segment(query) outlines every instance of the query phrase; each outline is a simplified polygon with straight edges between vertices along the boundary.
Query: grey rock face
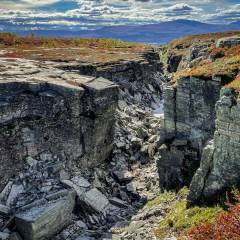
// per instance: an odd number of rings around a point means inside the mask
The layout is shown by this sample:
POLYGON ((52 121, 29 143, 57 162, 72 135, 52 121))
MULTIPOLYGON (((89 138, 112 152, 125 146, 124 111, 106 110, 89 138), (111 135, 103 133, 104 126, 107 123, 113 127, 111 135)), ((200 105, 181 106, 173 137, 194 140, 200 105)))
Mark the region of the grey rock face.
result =
POLYGON ((169 145, 164 144, 159 148, 160 156, 158 162, 158 167, 160 183, 160 188, 170 190, 174 189, 178 190, 184 186, 189 185, 192 177, 199 165, 198 153, 196 149, 194 149, 189 143, 183 146, 179 146, 169 145))
POLYGON ((215 120, 215 105, 219 97, 221 86, 221 78, 206 79, 202 79, 196 78, 190 77, 192 78, 184 78, 179 81, 177 87, 167 86, 164 92, 164 109, 165 127, 168 138, 171 138, 172 136, 194 140, 201 145, 201 142, 205 143, 203 142, 214 132, 215 120))
POLYGON ((215 109, 215 105, 219 97, 221 86, 221 78, 204 79, 189 77, 191 78, 186 78, 180 79, 177 86, 166 86, 164 90, 164 117, 165 137, 166 145, 160 148, 160 158, 158 162, 159 167, 160 183, 162 187, 170 189, 175 188, 179 188, 190 183, 192 177, 199 165, 201 152, 206 141, 210 139, 214 132, 215 126, 215 120, 216 114, 215 109))
POLYGON ((40 153, 47 152, 60 155, 63 160, 66 160, 67 164, 74 164, 82 167, 80 168, 95 166, 104 161, 109 155, 112 149, 114 124, 115 120, 114 116, 118 97, 118 87, 108 80, 101 78, 85 77, 74 74, 67 73, 52 66, 38 66, 37 62, 25 60, 15 60, 11 62, 6 59, 1 59, 0 88, 0 148, 1 154, 0 159, 1 165, 0 169, 1 185, 26 164, 22 159, 29 157, 36 158, 40 153))
POLYGON ((240 184, 240 124, 239 120, 240 114, 240 102, 239 98, 237 99, 231 91, 223 89, 221 93, 221 98, 216 105, 217 116, 216 123, 216 129, 213 140, 205 147, 202 155, 200 168, 197 171, 190 186, 189 203, 195 203, 203 200, 212 201, 216 200, 219 194, 223 193, 224 191, 240 184))
POLYGON ((216 46, 219 47, 231 47, 235 46, 240 45, 240 36, 231 36, 233 37, 228 37, 219 39, 217 42, 216 46))
POLYGON ((176 72, 182 59, 182 55, 171 55, 170 57, 169 55, 168 62, 168 72, 173 73, 171 72, 176 72))

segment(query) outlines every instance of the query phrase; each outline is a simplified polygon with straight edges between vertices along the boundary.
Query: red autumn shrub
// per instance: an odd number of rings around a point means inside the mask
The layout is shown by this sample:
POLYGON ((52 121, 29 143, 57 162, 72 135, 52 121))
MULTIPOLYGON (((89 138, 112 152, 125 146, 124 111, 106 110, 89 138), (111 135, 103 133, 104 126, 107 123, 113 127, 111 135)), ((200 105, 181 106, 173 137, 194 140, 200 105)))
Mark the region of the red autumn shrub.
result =
POLYGON ((228 203, 229 208, 228 212, 220 214, 220 215, 216 221, 217 222, 211 223, 204 223, 191 229, 189 232, 189 239, 192 240, 240 240, 240 194, 239 192, 237 196, 236 194, 236 199, 237 203, 233 204, 228 203))
POLYGON ((225 55, 225 49, 223 48, 219 48, 215 46, 213 46, 210 51, 210 57, 212 60, 216 60, 218 58, 224 57, 225 55))
POLYGON ((214 225, 211 223, 206 223, 199 225, 193 228, 189 231, 189 238, 192 240, 213 240, 214 232, 214 225))

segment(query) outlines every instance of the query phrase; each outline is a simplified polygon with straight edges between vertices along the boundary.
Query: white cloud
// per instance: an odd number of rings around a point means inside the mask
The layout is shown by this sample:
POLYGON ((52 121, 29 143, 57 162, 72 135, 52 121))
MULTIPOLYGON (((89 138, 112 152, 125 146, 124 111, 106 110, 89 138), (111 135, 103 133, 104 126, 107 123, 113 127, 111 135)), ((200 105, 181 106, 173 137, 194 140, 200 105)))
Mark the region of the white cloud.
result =
POLYGON ((49 5, 53 4, 57 2, 59 2, 62 0, 20 0, 22 1, 16 0, 1 0, 0 4, 0 8, 5 9, 24 9, 33 8, 41 6, 49 5))
POLYGON ((195 7, 187 4, 185 3, 179 3, 177 4, 176 4, 167 8, 166 7, 166 11, 177 11, 175 12, 184 11, 188 11, 186 12, 193 11, 200 11, 203 9, 195 7))
POLYGON ((143 24, 180 19, 204 20, 221 19, 219 18, 229 19, 234 16, 237 20, 240 10, 240 4, 230 5, 226 8, 224 4, 217 4, 223 6, 221 9, 215 10, 213 7, 211 11, 205 6, 211 6, 220 2, 228 1, 226 0, 183 0, 183 2, 178 0, 0 0, 0 8, 4 8, 6 10, 1 9, 0 20, 11 20, 16 23, 33 24, 42 24, 68 26, 84 26, 88 27, 110 25, 135 24, 143 24), (59 2, 67 2, 69 1, 74 1, 78 4, 78 8, 69 10, 64 12, 51 10, 39 11, 37 7, 49 5, 59 2), (6 9, 11 6, 11 10, 6 9))
POLYGON ((230 6, 227 8, 218 8, 215 13, 209 15, 209 19, 212 19, 218 21, 228 22, 235 21, 240 19, 240 4, 233 4, 235 5, 230 6))

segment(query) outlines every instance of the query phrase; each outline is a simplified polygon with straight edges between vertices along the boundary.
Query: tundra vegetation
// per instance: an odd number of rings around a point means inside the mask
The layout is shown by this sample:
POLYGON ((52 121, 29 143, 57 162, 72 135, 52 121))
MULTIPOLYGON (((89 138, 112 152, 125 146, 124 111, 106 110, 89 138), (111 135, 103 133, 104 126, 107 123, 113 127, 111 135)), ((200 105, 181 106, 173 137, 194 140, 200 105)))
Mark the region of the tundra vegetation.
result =
POLYGON ((240 47, 239 45, 231 47, 223 46, 225 47, 220 47, 216 45, 216 41, 221 38, 226 37, 230 37, 234 36, 239 35, 239 32, 228 32, 224 33, 213 33, 200 35, 196 35, 190 36, 172 41, 166 48, 162 57, 166 60, 171 55, 179 56, 179 58, 184 58, 189 54, 189 50, 193 44, 204 44, 209 45, 208 50, 208 59, 203 58, 202 60, 194 62, 192 66, 180 69, 174 73, 171 80, 173 84, 177 84, 177 83, 180 78, 191 77, 196 77, 209 78, 212 76, 220 76, 226 79, 236 79, 231 83, 226 83, 226 87, 237 89, 239 89, 239 76, 238 74, 240 70, 240 47))
POLYGON ((236 191, 231 194, 231 198, 229 197, 227 201, 219 205, 211 206, 197 206, 189 208, 187 206, 187 196, 189 192, 187 188, 183 188, 178 193, 168 192, 163 193, 148 203, 149 210, 150 209, 157 206, 168 206, 164 220, 159 225, 155 232, 157 239, 164 239, 173 236, 177 236, 177 240, 231 240, 229 239, 238 240, 240 235, 240 193, 236 191))
POLYGON ((32 47, 55 48, 78 47, 100 47, 104 48, 123 47, 138 47, 142 46, 142 44, 136 43, 130 43, 115 39, 105 39, 101 38, 97 39, 91 38, 61 38, 53 37, 55 38, 45 37, 38 37, 34 34, 32 34, 28 36, 23 37, 12 33, 0 33, 0 46, 3 47, 25 47, 27 48, 32 47))
POLYGON ((137 43, 131 43, 113 39, 76 38, 60 38, 38 37, 33 34, 29 36, 20 36, 10 33, 0 33, 0 50, 4 50, 5 52, 1 54, 2 57, 25 58, 33 60, 60 61, 76 61, 96 63, 102 64, 123 61, 132 61, 143 54, 149 51, 152 47, 137 43))

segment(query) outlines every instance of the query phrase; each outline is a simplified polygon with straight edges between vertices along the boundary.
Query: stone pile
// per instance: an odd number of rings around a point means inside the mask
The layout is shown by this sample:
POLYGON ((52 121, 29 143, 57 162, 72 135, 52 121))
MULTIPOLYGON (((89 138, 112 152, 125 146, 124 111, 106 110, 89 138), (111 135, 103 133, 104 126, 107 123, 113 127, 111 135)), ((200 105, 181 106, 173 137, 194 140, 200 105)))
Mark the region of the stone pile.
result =
POLYGON ((19 175, 9 181, 6 186, 0 194, 1 208, 0 213, 2 217, 1 227, 10 234, 9 230, 16 231, 22 235, 25 239, 33 240, 49 238, 56 234, 73 221, 73 211, 78 204, 87 208, 85 212, 93 212, 97 214, 103 214, 109 204, 108 200, 100 191, 90 186, 92 185, 78 173, 74 176, 70 177, 70 173, 65 170, 65 162, 61 159, 48 153, 42 153, 39 159, 27 158, 25 168, 19 175))
MULTIPOLYGON (((161 130, 160 127, 162 123, 162 119, 154 117, 151 112, 146 112, 135 106, 130 107, 120 102, 120 108, 118 112, 119 116, 117 122, 114 145, 112 161, 110 164, 112 165, 112 174, 114 178, 121 182, 125 183, 134 182, 134 179, 139 177, 134 176, 132 173, 138 174, 141 168, 146 165, 151 165, 157 157, 157 145, 161 136, 159 134, 161 130)), ((143 181, 145 185, 149 185, 148 188, 151 188, 155 186, 150 186, 154 181, 157 182, 158 178, 154 172, 150 182, 143 181)), ((127 184, 127 188, 134 193, 135 188, 131 188, 129 184, 127 184)), ((135 186, 140 189, 147 187, 139 186, 135 186)), ((158 184, 156 182, 156 187, 158 184)))

